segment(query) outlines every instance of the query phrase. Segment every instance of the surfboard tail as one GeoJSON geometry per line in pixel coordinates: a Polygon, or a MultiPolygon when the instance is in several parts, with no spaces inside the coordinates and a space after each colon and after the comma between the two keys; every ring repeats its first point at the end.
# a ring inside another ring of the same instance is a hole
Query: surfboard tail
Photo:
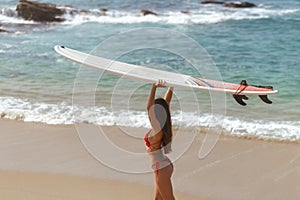
{"type": "MultiPolygon", "coordinates": [[[[240,93],[242,92],[249,86],[260,88],[268,89],[269,90],[273,90],[273,86],[269,86],[255,85],[248,85],[246,80],[242,80],[240,84],[240,85],[236,91],[233,95],[233,97],[236,101],[238,103],[243,106],[245,106],[247,105],[245,101],[243,100],[248,100],[249,98],[245,95],[241,95],[240,93]]],[[[272,102],[268,97],[267,95],[258,95],[262,101],[268,104],[272,104],[272,102]]]]}

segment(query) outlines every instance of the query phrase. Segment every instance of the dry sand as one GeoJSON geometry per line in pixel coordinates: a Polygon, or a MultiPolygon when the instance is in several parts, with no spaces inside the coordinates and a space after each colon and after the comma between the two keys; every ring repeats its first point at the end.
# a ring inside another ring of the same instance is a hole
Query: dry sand
{"type": "MultiPolygon", "coordinates": [[[[59,174],[54,174],[30,172],[0,171],[0,199],[7,200],[74,200],[80,200],[119,199],[132,199],[130,200],[153,199],[153,188],[143,185],[125,182],[106,180],[95,179],[76,176],[71,176],[59,174]]],[[[196,200],[199,197],[192,197],[191,195],[175,192],[178,199],[196,200]]]]}
{"type": "MultiPolygon", "coordinates": [[[[103,165],[88,152],[81,142],[73,125],[49,125],[37,123],[27,123],[9,120],[0,120],[0,199],[130,199],[153,199],[153,173],[134,174],[121,172],[103,165]]],[[[200,132],[189,149],[179,159],[174,162],[175,170],[172,179],[177,199],[247,200],[252,199],[261,200],[287,199],[292,200],[300,199],[300,144],[271,142],[220,136],[217,144],[211,153],[203,159],[198,159],[198,153],[205,134],[200,132]]],[[[101,127],[115,144],[129,151],[140,152],[145,150],[143,140],[131,137],[123,136],[119,127],[112,127],[101,127]]],[[[134,135],[142,137],[146,129],[131,128],[130,130],[125,129],[134,135]]],[[[183,129],[178,134],[191,134],[191,130],[183,129]]],[[[175,142],[173,149],[177,147],[175,142]]]]}

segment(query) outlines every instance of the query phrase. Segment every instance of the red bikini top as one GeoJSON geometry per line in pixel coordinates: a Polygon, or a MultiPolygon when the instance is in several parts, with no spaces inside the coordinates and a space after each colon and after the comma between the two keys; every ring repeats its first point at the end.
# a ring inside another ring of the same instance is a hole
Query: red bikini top
{"type": "Polygon", "coordinates": [[[151,130],[149,130],[144,137],[144,140],[146,144],[146,146],[150,148],[151,145],[148,138],[151,130]]]}

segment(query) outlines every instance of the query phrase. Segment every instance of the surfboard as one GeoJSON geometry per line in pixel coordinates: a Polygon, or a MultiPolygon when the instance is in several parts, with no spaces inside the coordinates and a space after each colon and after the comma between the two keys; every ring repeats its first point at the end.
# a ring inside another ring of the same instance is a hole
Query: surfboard
{"type": "Polygon", "coordinates": [[[93,68],[112,75],[121,76],[125,78],[148,83],[155,83],[160,79],[166,81],[166,86],[175,87],[193,90],[197,90],[203,92],[219,92],[232,94],[235,100],[243,106],[247,104],[242,100],[246,100],[249,98],[245,95],[256,95],[260,97],[265,103],[273,103],[268,99],[267,95],[279,92],[271,86],[250,85],[243,79],[240,84],[238,84],[220,81],[207,79],[199,77],[193,77],[189,75],[167,71],[160,70],[142,66],[135,65],[117,61],[112,60],[88,54],[63,46],[55,46],[54,48],[57,53],[70,60],[77,63],[87,67],[93,68]]]}

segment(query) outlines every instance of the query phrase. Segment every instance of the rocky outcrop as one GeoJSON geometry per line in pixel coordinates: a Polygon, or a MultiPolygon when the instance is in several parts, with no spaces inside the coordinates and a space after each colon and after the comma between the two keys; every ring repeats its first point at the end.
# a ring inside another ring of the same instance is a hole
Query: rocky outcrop
{"type": "Polygon", "coordinates": [[[0,28],[0,33],[14,33],[14,32],[3,29],[0,28]]]}
{"type": "Polygon", "coordinates": [[[204,0],[206,1],[202,1],[201,4],[221,4],[226,7],[237,8],[247,8],[256,7],[256,5],[252,3],[248,2],[226,2],[220,1],[208,0],[204,0]]]}
{"type": "Polygon", "coordinates": [[[190,14],[190,12],[186,10],[179,11],[183,14],[190,14]]]}
{"type": "MultiPolygon", "coordinates": [[[[19,16],[25,19],[26,20],[32,20],[38,22],[61,22],[65,20],[63,17],[64,14],[74,15],[79,14],[93,14],[93,12],[89,10],[82,9],[78,9],[71,6],[58,6],[54,4],[48,3],[41,3],[33,1],[25,0],[19,0],[16,10],[19,16]]],[[[103,8],[101,8],[97,14],[104,15],[106,15],[107,10],[109,9],[103,8]]]]}
{"type": "Polygon", "coordinates": [[[149,10],[144,9],[140,11],[144,16],[149,15],[153,15],[157,16],[158,14],[149,10]]]}
{"type": "Polygon", "coordinates": [[[109,10],[106,8],[100,8],[99,10],[104,13],[105,13],[109,10]]]}
{"type": "Polygon", "coordinates": [[[201,4],[224,4],[224,2],[222,1],[217,1],[209,0],[205,0],[207,1],[202,1],[201,4]]]}
{"type": "Polygon", "coordinates": [[[65,20],[62,17],[66,10],[58,8],[55,4],[45,3],[41,3],[32,1],[24,0],[19,0],[16,10],[18,14],[18,15],[26,20],[31,20],[39,22],[60,22],[65,20]]]}
{"type": "Polygon", "coordinates": [[[0,33],[7,33],[8,31],[4,29],[1,28],[2,24],[0,24],[0,33]]]}
{"type": "Polygon", "coordinates": [[[7,31],[3,29],[0,28],[0,33],[6,33],[7,31]]]}
{"type": "Polygon", "coordinates": [[[246,2],[236,2],[238,3],[232,2],[228,2],[230,3],[224,3],[225,8],[226,7],[237,8],[247,8],[256,7],[256,5],[252,3],[246,2]]]}

